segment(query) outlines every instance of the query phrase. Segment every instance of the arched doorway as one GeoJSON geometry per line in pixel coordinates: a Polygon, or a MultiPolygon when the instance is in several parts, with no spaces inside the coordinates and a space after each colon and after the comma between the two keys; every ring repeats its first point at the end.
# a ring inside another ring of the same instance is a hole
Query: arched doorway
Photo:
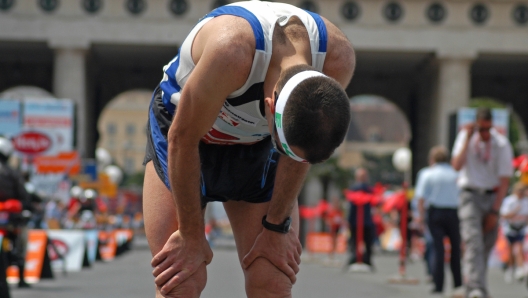
{"type": "Polygon", "coordinates": [[[392,164],[392,155],[399,147],[408,147],[412,137],[411,127],[407,118],[400,108],[386,98],[376,95],[359,95],[351,98],[350,102],[352,117],[347,136],[343,145],[340,150],[340,159],[339,163],[342,167],[349,168],[366,167],[370,173],[372,182],[379,182],[391,184],[400,184],[403,180],[402,174],[396,171],[392,164]]]}
{"type": "Polygon", "coordinates": [[[22,100],[26,98],[56,98],[55,96],[46,90],[39,87],[33,86],[19,85],[21,86],[17,86],[9,88],[0,93],[0,100],[22,100]]]}
{"type": "Polygon", "coordinates": [[[100,137],[97,146],[107,149],[110,153],[113,159],[114,163],[122,168],[125,174],[131,175],[145,171],[142,165],[145,152],[146,140],[146,128],[148,116],[148,109],[151,98],[151,90],[137,89],[139,90],[131,90],[121,93],[109,102],[104,108],[99,118],[97,125],[100,137]]]}

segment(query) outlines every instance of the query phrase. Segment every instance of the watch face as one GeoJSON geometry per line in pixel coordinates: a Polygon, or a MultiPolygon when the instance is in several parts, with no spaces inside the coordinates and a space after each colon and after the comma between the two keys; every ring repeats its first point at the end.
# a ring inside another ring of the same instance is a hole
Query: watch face
{"type": "Polygon", "coordinates": [[[291,227],[292,219],[291,217],[288,217],[284,223],[284,228],[285,230],[283,231],[287,232],[289,231],[291,227]]]}

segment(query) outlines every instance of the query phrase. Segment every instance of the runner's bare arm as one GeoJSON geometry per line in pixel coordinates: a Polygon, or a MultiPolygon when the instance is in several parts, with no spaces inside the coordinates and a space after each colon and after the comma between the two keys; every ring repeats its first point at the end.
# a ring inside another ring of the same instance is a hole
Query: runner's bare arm
{"type": "Polygon", "coordinates": [[[323,69],[323,73],[333,78],[340,83],[343,88],[347,87],[351,80],[354,72],[356,63],[355,52],[350,41],[347,38],[345,34],[327,19],[323,18],[328,31],[327,52],[323,69]]]}
{"type": "Polygon", "coordinates": [[[240,20],[231,20],[226,22],[223,17],[218,17],[206,24],[195,40],[193,47],[193,57],[199,52],[199,58],[195,68],[185,86],[179,103],[175,117],[168,134],[168,151],[169,177],[174,198],[177,204],[181,232],[193,234],[199,231],[203,237],[203,221],[201,217],[199,186],[200,169],[199,164],[198,145],[200,140],[212,126],[227,96],[244,84],[251,68],[255,45],[253,35],[248,23],[240,20]],[[222,24],[221,29],[216,29],[222,24]]]}
{"type": "MultiPolygon", "coordinates": [[[[296,280],[296,274],[299,270],[300,258],[302,248],[297,238],[297,233],[292,230],[286,235],[264,229],[258,237],[253,247],[243,260],[243,267],[247,269],[257,257],[263,257],[267,259],[289,277],[293,284],[296,280]]],[[[309,169],[309,165],[297,162],[289,158],[281,157],[277,168],[274,191],[267,214],[267,222],[279,224],[292,214],[292,210],[306,175],[309,169]]],[[[323,69],[324,73],[338,81],[343,88],[347,87],[352,77],[355,66],[355,54],[351,44],[339,29],[325,19],[328,32],[328,49],[323,69]]]]}
{"type": "Polygon", "coordinates": [[[193,43],[192,55],[196,66],[185,85],[178,105],[176,114],[168,133],[168,172],[172,195],[178,215],[178,230],[171,235],[160,252],[154,256],[151,263],[154,268],[155,282],[162,295],[170,294],[172,290],[177,290],[179,285],[193,275],[204,262],[208,264],[212,258],[212,252],[205,238],[204,225],[201,209],[199,188],[200,178],[200,161],[198,148],[200,140],[212,126],[227,96],[244,84],[251,68],[254,53],[255,43],[251,28],[247,22],[240,22],[239,18],[222,16],[209,21],[198,34],[193,43]]]}
{"type": "MultiPolygon", "coordinates": [[[[309,165],[297,162],[289,158],[281,158],[277,170],[277,177],[275,181],[274,193],[272,199],[268,216],[269,220],[283,221],[285,217],[290,216],[293,206],[293,201],[297,198],[303,183],[306,174],[309,168],[309,165]]],[[[355,54],[351,44],[343,33],[337,27],[323,17],[328,31],[328,48],[323,71],[324,73],[338,81],[344,89],[348,85],[352,77],[355,66],[355,54]]]]}
{"type": "Polygon", "coordinates": [[[276,175],[274,189],[267,216],[267,221],[276,224],[280,224],[292,213],[292,209],[302,187],[306,175],[310,167],[309,164],[298,162],[290,158],[281,156],[279,160],[276,175]]]}
{"type": "MultiPolygon", "coordinates": [[[[273,231],[263,228],[256,240],[252,248],[242,261],[243,268],[247,270],[257,258],[262,257],[268,260],[288,277],[293,285],[296,281],[296,275],[299,271],[300,257],[303,250],[298,238],[298,232],[292,228],[288,233],[284,234],[273,231]]],[[[272,197],[269,206],[267,214],[266,221],[278,225],[283,223],[286,218],[292,215],[294,205],[303,183],[305,177],[311,165],[298,162],[288,157],[281,156],[278,163],[275,180],[275,184],[272,197]]]]}

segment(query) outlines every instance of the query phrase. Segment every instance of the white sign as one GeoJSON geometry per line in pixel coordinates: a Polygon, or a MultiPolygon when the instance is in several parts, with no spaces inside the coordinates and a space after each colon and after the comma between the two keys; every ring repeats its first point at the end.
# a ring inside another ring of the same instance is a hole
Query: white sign
{"type": "Polygon", "coordinates": [[[80,271],[82,268],[85,251],[85,242],[84,238],[85,236],[83,231],[67,230],[48,230],[47,232],[51,245],[48,246],[48,252],[50,256],[52,269],[55,271],[61,271],[65,269],[68,271],[80,271]],[[61,259],[62,256],[65,259],[61,259]]]}
{"type": "Polygon", "coordinates": [[[43,154],[48,155],[55,155],[61,152],[73,150],[73,125],[74,105],[71,100],[43,99],[24,99],[23,118],[23,126],[25,130],[33,130],[37,129],[44,132],[51,137],[53,143],[50,149],[43,154]]]}

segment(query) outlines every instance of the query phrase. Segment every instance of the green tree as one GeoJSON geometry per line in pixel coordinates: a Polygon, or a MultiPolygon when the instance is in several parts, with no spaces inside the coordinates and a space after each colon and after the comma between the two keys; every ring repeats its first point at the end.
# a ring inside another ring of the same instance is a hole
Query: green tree
{"type": "Polygon", "coordinates": [[[135,187],[142,187],[144,178],[144,171],[140,171],[133,174],[131,174],[125,175],[125,176],[121,184],[121,186],[128,187],[132,186],[135,187]]]}

